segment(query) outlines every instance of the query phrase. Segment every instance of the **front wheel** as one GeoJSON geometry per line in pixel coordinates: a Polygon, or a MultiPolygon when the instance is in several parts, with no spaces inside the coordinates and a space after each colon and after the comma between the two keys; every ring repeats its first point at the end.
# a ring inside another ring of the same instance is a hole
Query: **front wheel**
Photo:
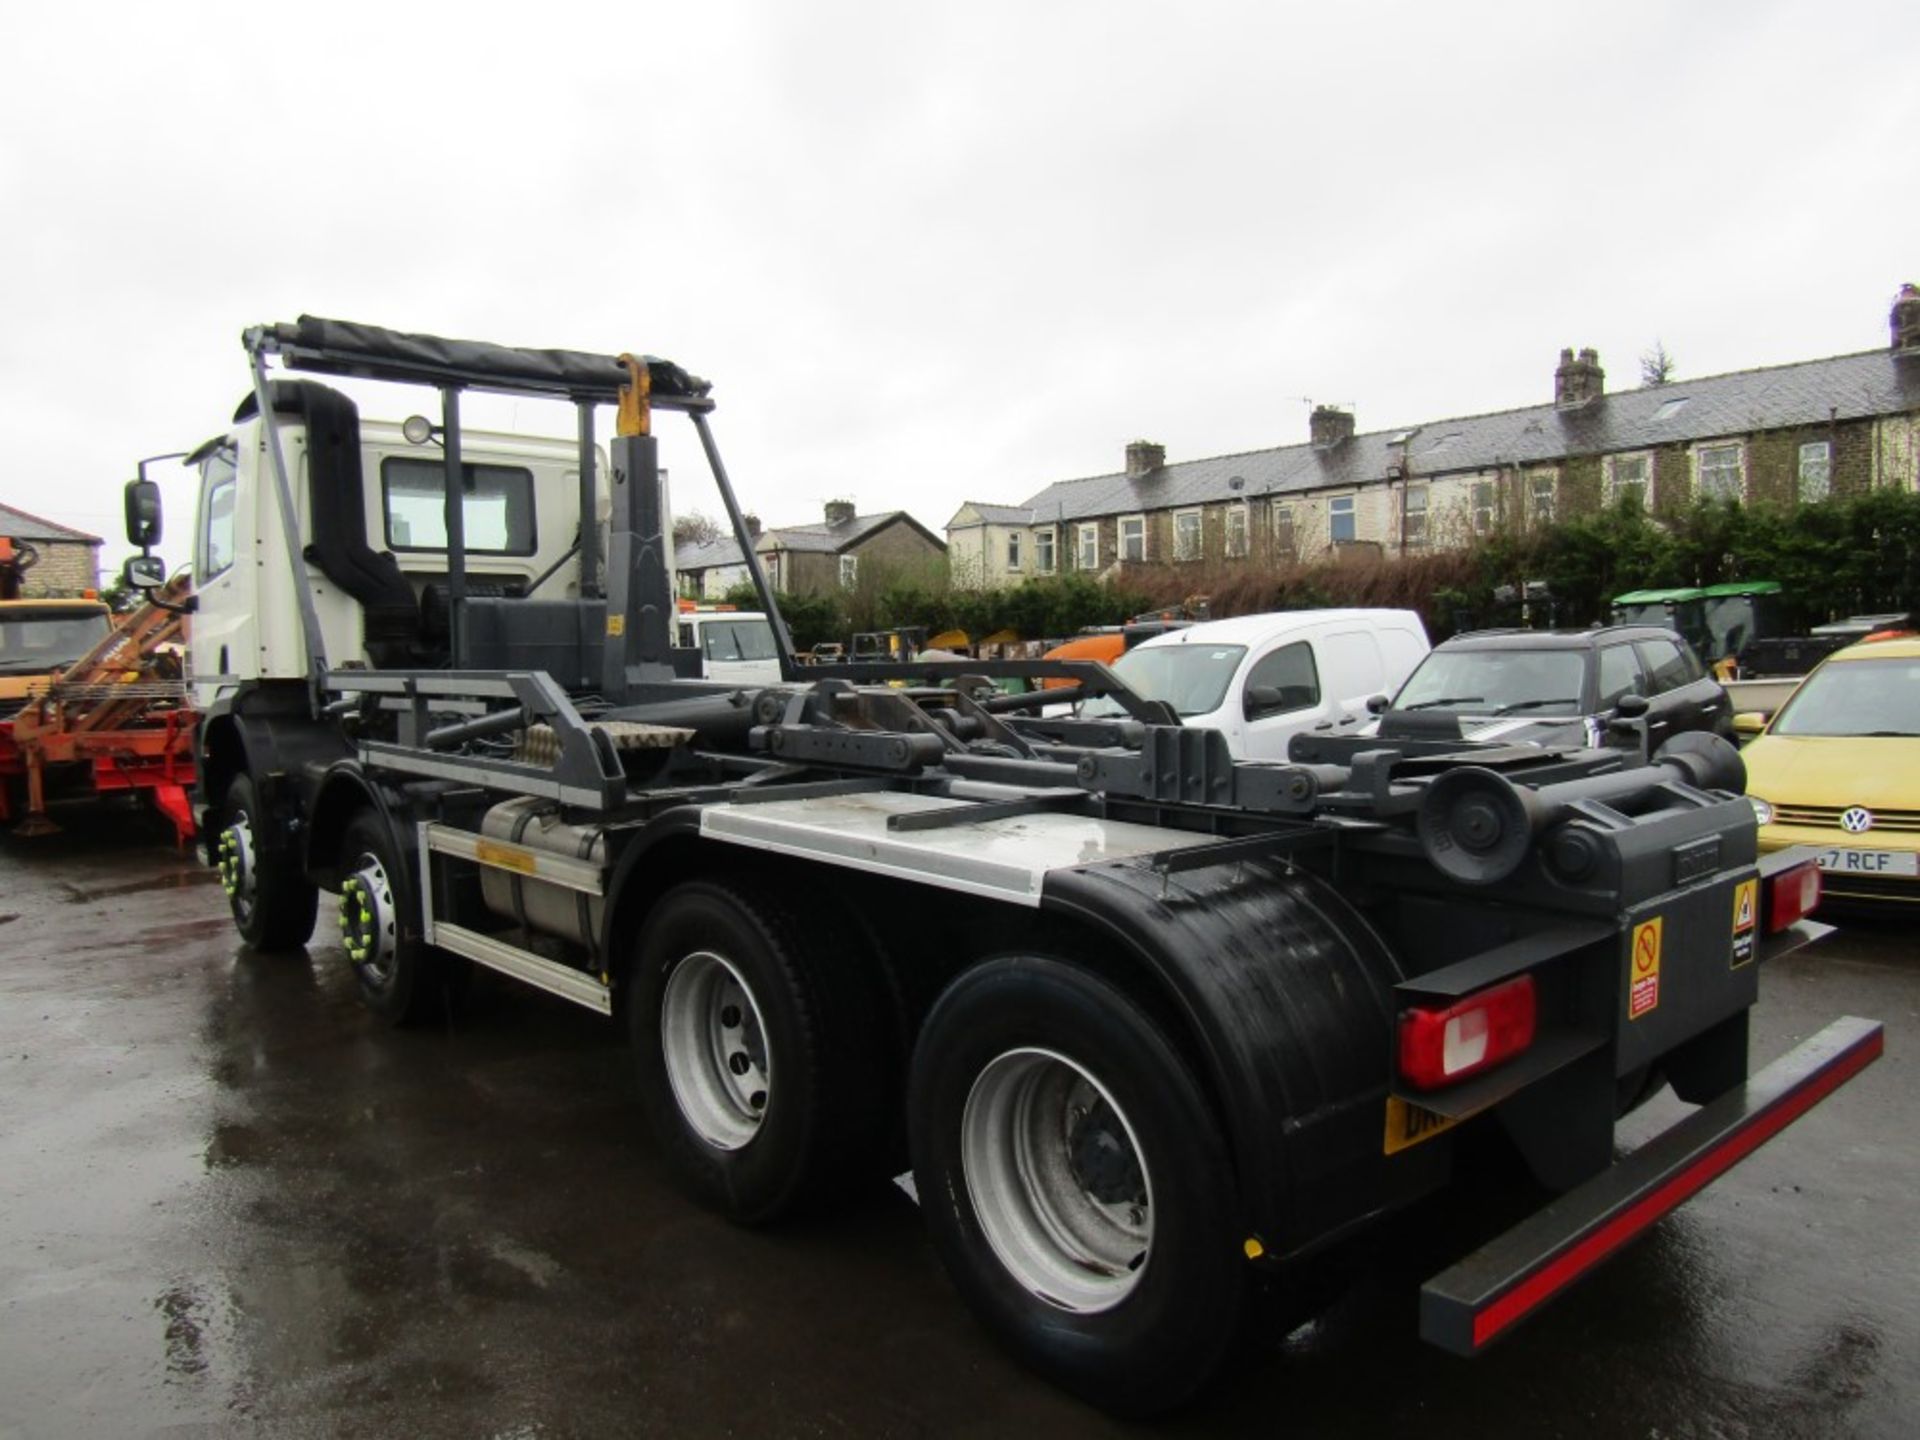
{"type": "Polygon", "coordinates": [[[285,848],[264,846],[266,818],[251,776],[240,774],[230,782],[220,810],[220,831],[212,838],[213,856],[238,932],[249,947],[264,952],[298,949],[310,939],[316,922],[319,892],[285,848]]]}
{"type": "Polygon", "coordinates": [[[1210,1106],[1187,1066],[1156,1023],[1124,993],[1085,971],[1052,959],[1018,957],[989,962],[959,977],[933,1008],[914,1052],[908,1115],[916,1186],[936,1249],[963,1296],[990,1328],[1029,1366],[1093,1403],[1118,1414],[1145,1415],[1173,1408],[1197,1393],[1224,1361],[1239,1331],[1246,1285],[1230,1160],[1210,1106]]]}

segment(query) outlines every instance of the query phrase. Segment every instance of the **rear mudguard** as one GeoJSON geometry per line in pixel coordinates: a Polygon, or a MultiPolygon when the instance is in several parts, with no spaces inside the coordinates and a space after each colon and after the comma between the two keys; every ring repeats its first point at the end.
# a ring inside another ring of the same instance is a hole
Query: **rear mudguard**
{"type": "Polygon", "coordinates": [[[1251,1238],[1276,1257],[1309,1251],[1445,1182],[1450,1164],[1450,1144],[1421,1145],[1389,1157],[1383,1145],[1399,965],[1376,933],[1326,882],[1276,859],[1243,859],[1172,872],[1146,859],[1050,873],[1042,907],[1100,935],[1151,971],[1178,1009],[1213,1094],[1232,1150],[1251,1238]]]}

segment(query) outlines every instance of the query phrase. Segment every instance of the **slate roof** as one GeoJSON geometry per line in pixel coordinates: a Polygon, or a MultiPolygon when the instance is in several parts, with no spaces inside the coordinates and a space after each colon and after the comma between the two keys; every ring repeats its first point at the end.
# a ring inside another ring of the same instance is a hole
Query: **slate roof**
{"type": "Polygon", "coordinates": [[[12,539],[30,541],[73,542],[99,545],[104,544],[103,538],[34,515],[6,504],[0,504],[0,534],[12,539]]]}
{"type": "Polygon", "coordinates": [[[862,516],[858,515],[839,525],[829,525],[823,521],[805,525],[779,528],[767,531],[755,549],[780,548],[801,552],[838,554],[898,520],[918,530],[941,549],[945,550],[945,542],[929,531],[905,511],[896,510],[862,516]],[[765,544],[769,540],[775,543],[771,546],[765,544]]]}
{"type": "Polygon", "coordinates": [[[982,524],[1023,525],[1033,523],[1033,513],[1028,507],[997,505],[974,501],[965,501],[960,508],[964,510],[970,507],[976,514],[982,524]]]}
{"type": "Polygon", "coordinates": [[[1883,350],[1736,372],[1603,395],[1581,408],[1561,410],[1550,404],[1360,434],[1327,451],[1302,444],[1172,464],[1137,478],[1118,473],[1054,482],[1020,505],[1040,524],[1384,481],[1390,464],[1402,464],[1417,478],[1751,434],[1761,431],[1920,410],[1920,357],[1903,359],[1883,350]]]}
{"type": "Polygon", "coordinates": [[[705,542],[687,542],[675,548],[674,569],[678,571],[692,571],[745,564],[740,548],[735,540],[725,537],[705,542]]]}

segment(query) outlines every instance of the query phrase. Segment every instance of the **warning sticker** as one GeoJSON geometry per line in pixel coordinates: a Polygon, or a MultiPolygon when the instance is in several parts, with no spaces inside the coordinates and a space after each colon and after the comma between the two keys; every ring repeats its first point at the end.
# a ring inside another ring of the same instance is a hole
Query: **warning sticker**
{"type": "Polygon", "coordinates": [[[1663,917],[1655,917],[1634,927],[1632,938],[1628,1019],[1637,1019],[1656,1008],[1659,1002],[1659,988],[1663,917]]]}
{"type": "Polygon", "coordinates": [[[1390,1156],[1452,1128],[1460,1122],[1457,1118],[1442,1115],[1396,1096],[1389,1095],[1387,1101],[1384,1153],[1390,1156]]]}
{"type": "Polygon", "coordinates": [[[1758,878],[1740,881],[1735,888],[1733,907],[1731,968],[1738,968],[1750,962],[1755,955],[1758,890],[1758,878]]]}

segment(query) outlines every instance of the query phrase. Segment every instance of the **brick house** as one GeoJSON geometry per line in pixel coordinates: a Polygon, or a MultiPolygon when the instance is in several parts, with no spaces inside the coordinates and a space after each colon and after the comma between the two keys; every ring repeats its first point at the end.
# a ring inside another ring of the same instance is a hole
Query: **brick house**
{"type": "Polygon", "coordinates": [[[1610,393],[1596,352],[1562,350],[1549,404],[1357,435],[1352,413],[1324,405],[1313,410],[1307,443],[1168,465],[1163,447],[1143,440],[1130,443],[1120,472],[1052,483],[1015,507],[968,502],[948,525],[956,555],[981,556],[981,580],[992,585],[1067,570],[1102,572],[1133,562],[1313,559],[1353,552],[1396,554],[1463,543],[1476,533],[1552,522],[1634,494],[1657,516],[1705,496],[1789,504],[1879,487],[1920,488],[1920,288],[1908,285],[1893,302],[1887,348],[1610,393]]]}
{"type": "Polygon", "coordinates": [[[24,573],[22,598],[71,598],[99,588],[99,551],[104,539],[0,503],[0,535],[31,546],[38,554],[38,562],[24,573]]]}

